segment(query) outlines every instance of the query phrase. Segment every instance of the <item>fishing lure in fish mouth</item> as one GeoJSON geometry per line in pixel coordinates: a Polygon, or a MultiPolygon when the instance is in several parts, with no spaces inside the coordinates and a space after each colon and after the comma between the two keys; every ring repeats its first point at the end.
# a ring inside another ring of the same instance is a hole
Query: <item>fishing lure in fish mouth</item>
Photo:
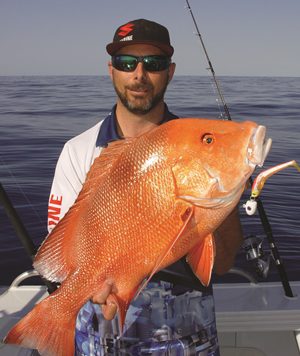
{"type": "Polygon", "coordinates": [[[296,161],[292,159],[292,161],[287,162],[277,165],[266,170],[262,172],[257,176],[252,185],[250,199],[243,206],[245,209],[248,215],[252,215],[256,212],[257,204],[256,200],[259,196],[267,179],[269,178],[276,173],[277,173],[282,170],[289,167],[295,167],[300,173],[300,167],[296,161]]]}

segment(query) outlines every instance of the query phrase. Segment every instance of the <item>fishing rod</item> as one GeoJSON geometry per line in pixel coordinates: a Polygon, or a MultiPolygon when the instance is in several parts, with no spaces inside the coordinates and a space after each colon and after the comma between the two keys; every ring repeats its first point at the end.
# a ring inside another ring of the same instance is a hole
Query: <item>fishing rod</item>
{"type": "Polygon", "coordinates": [[[229,120],[232,120],[231,117],[230,113],[223,95],[220,85],[216,76],[215,73],[212,63],[209,57],[204,43],[200,32],[196,21],[191,8],[188,0],[186,0],[187,5],[187,9],[188,9],[192,18],[194,25],[196,29],[196,35],[198,36],[202,46],[206,58],[208,63],[210,72],[211,72],[217,93],[220,99],[223,106],[224,112],[224,114],[221,114],[221,118],[229,120]]]}
{"type": "MultiPolygon", "coordinates": [[[[286,297],[292,297],[294,296],[292,291],[290,285],[285,268],[281,260],[279,251],[276,245],[270,223],[262,203],[261,199],[256,197],[257,208],[262,225],[270,246],[272,255],[280,277],[285,293],[286,297]]],[[[188,0],[186,0],[187,8],[189,11],[196,29],[196,34],[199,38],[206,57],[213,80],[219,97],[222,103],[224,111],[224,115],[222,115],[225,119],[231,121],[232,119],[228,107],[226,103],[223,95],[213,67],[205,46],[199,29],[192,10],[188,0]]],[[[249,179],[249,183],[253,186],[253,180],[251,176],[249,179]]]]}
{"type": "MultiPolygon", "coordinates": [[[[4,188],[0,182],[0,202],[3,206],[6,213],[11,223],[15,230],[15,231],[27,253],[33,261],[33,259],[37,251],[35,246],[30,237],[24,225],[12,203],[9,198],[4,188]]],[[[43,278],[42,279],[47,288],[49,293],[53,293],[56,289],[56,285],[47,280],[43,278]]]]}

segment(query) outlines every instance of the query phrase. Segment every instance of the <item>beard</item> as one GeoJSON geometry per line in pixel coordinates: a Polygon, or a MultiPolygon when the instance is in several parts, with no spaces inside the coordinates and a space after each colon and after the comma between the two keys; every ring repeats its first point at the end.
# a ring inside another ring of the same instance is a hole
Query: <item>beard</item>
{"type": "Polygon", "coordinates": [[[144,115],[148,113],[159,103],[163,100],[166,89],[169,81],[169,77],[167,77],[165,82],[162,88],[159,92],[154,95],[153,92],[153,85],[150,83],[139,83],[131,85],[125,86],[125,90],[121,91],[117,86],[115,82],[113,82],[115,90],[120,100],[125,107],[131,112],[135,114],[144,115]],[[144,98],[137,98],[130,100],[126,92],[126,89],[137,91],[141,90],[148,90],[148,95],[144,98]]]}

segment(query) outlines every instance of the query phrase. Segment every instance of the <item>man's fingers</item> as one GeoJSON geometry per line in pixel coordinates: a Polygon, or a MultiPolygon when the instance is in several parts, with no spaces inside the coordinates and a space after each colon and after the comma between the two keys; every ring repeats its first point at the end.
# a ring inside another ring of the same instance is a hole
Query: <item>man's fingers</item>
{"type": "Polygon", "coordinates": [[[111,294],[116,293],[116,289],[114,283],[110,281],[106,281],[103,285],[102,289],[98,292],[93,295],[91,299],[92,302],[100,305],[102,309],[103,316],[108,320],[112,320],[116,314],[118,308],[114,298],[111,294]]]}
{"type": "Polygon", "coordinates": [[[118,308],[114,301],[109,299],[111,298],[109,297],[106,304],[102,305],[102,311],[104,318],[108,320],[112,320],[116,314],[118,308]]]}
{"type": "Polygon", "coordinates": [[[93,303],[101,304],[105,304],[108,297],[113,291],[114,293],[114,284],[108,281],[106,282],[105,282],[101,290],[93,295],[91,299],[93,303]]]}

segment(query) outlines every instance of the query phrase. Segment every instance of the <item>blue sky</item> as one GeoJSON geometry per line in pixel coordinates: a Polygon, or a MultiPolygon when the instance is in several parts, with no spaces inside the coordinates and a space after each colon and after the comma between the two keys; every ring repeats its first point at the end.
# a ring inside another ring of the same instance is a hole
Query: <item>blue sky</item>
{"type": "MultiPolygon", "coordinates": [[[[159,22],[168,27],[175,50],[174,60],[177,64],[177,74],[207,75],[207,64],[198,38],[194,34],[195,30],[184,0],[126,0],[122,1],[112,0],[0,0],[0,75],[102,75],[107,73],[107,62],[109,58],[105,50],[106,44],[111,41],[115,30],[118,26],[130,20],[143,17],[159,22]]],[[[300,76],[300,0],[189,0],[210,58],[218,75],[277,76],[300,76]]]]}

